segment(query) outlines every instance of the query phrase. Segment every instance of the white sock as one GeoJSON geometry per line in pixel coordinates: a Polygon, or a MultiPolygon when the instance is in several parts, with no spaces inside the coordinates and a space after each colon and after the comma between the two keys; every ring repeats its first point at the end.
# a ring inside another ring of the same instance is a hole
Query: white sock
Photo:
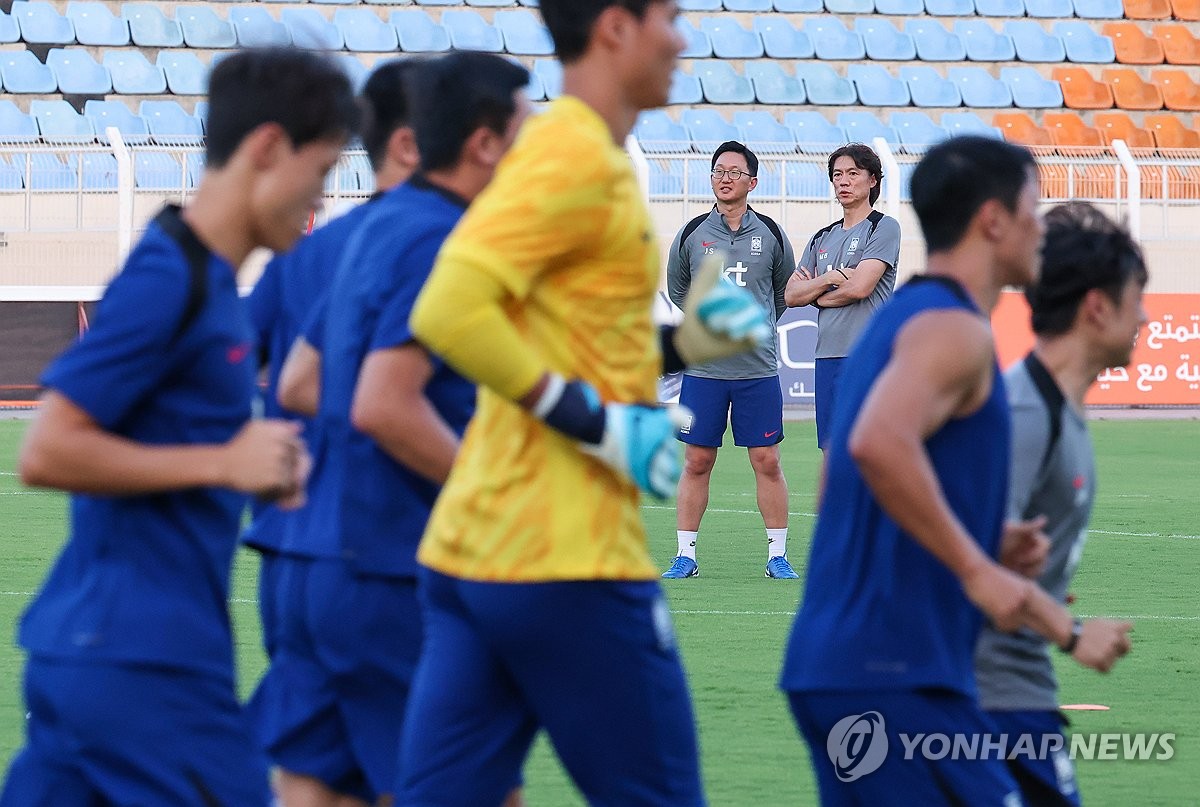
{"type": "Polygon", "coordinates": [[[695,560],[696,556],[696,544],[698,532],[694,531],[677,530],[678,551],[677,554],[695,560]]]}
{"type": "Polygon", "coordinates": [[[784,556],[786,553],[786,547],[788,527],[777,529],[766,529],[768,544],[768,558],[784,556]]]}

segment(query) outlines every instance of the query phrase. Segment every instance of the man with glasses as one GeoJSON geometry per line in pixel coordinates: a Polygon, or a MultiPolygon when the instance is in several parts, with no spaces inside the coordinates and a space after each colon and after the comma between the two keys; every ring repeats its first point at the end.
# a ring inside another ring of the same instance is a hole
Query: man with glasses
{"type": "MultiPolygon", "coordinates": [[[[696,558],[697,535],[708,501],[711,472],[728,423],[732,422],[734,444],[747,447],[755,477],[758,503],[766,528],[768,551],[766,577],[791,579],[798,577],[786,559],[788,496],[777,444],[783,439],[782,396],[778,377],[777,340],[772,338],[755,351],[688,368],[683,378],[680,402],[694,414],[679,436],[685,444],[685,467],[678,487],[677,512],[678,553],[663,578],[693,578],[700,572],[696,558]]],[[[795,266],[792,246],[775,221],[749,208],[747,197],[757,184],[758,157],[742,143],[731,141],[719,145],[712,158],[711,182],[716,201],[711,211],[688,222],[676,237],[668,255],[667,275],[669,298],[680,307],[704,256],[719,252],[724,254],[724,277],[751,292],[773,322],[785,311],[784,291],[795,266]]]]}

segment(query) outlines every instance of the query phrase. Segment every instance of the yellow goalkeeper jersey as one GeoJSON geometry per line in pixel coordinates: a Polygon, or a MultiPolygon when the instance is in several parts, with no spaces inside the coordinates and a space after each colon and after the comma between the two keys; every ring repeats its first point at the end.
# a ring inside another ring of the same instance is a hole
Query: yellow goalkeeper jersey
{"type": "MultiPolygon", "coordinates": [[[[655,401],[661,354],[651,310],[659,279],[659,250],[629,157],[615,142],[601,117],[579,99],[564,95],[537,117],[529,119],[486,190],[473,203],[440,252],[434,272],[453,273],[458,265],[490,275],[511,294],[506,311],[529,347],[546,366],[567,378],[587,380],[610,402],[655,401]]],[[[481,386],[476,414],[466,433],[454,469],[434,509],[418,554],[419,562],[438,571],[471,580],[522,582],[605,579],[636,580],[655,578],[639,512],[639,492],[633,483],[580,451],[575,441],[563,436],[501,396],[481,386]]],[[[478,351],[488,351],[488,334],[478,333],[478,351]]]]}

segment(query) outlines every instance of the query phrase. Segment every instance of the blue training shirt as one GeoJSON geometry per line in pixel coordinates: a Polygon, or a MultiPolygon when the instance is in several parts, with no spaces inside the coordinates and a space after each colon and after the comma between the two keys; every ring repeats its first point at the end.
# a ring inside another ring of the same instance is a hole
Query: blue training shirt
{"type": "MultiPolygon", "coordinates": [[[[227,609],[230,570],[246,495],[225,489],[199,488],[184,491],[136,496],[71,495],[69,540],[20,624],[19,640],[32,656],[167,666],[233,678],[232,640],[227,609]]],[[[203,305],[184,331],[180,333],[192,272],[180,246],[153,222],[99,303],[94,326],[45,370],[42,384],[63,394],[111,433],[145,444],[208,444],[228,442],[250,418],[255,379],[251,328],[236,286],[234,267],[210,252],[203,305]]]]}
{"type": "MultiPolygon", "coordinates": [[[[914,278],[880,309],[849,356],[842,375],[839,408],[833,420],[826,490],[813,538],[803,601],[787,647],[780,686],[789,691],[907,690],[922,688],[941,688],[975,696],[973,650],[984,617],[966,597],[958,579],[911,536],[900,529],[874,499],[848,449],[848,439],[858,413],[875,382],[890,359],[896,335],[909,320],[926,311],[944,309],[978,310],[960,286],[947,278],[914,278]]],[[[953,513],[989,555],[996,557],[1005,517],[1010,439],[1009,410],[1002,377],[996,366],[990,397],[979,410],[965,418],[950,420],[925,442],[935,471],[953,513]]]]}
{"type": "MultiPolygon", "coordinates": [[[[311,544],[334,542],[357,573],[397,577],[416,576],[416,549],[440,488],[395,461],[369,437],[350,426],[350,411],[362,363],[371,351],[402,346],[414,341],[408,322],[413,305],[430,272],[439,249],[464,212],[466,202],[417,175],[375,202],[347,244],[330,293],[307,330],[307,339],[322,350],[322,368],[319,428],[326,439],[325,461],[310,485],[307,527],[311,544]]],[[[475,387],[434,355],[434,373],[423,393],[448,425],[461,437],[474,411],[475,387]]]]}

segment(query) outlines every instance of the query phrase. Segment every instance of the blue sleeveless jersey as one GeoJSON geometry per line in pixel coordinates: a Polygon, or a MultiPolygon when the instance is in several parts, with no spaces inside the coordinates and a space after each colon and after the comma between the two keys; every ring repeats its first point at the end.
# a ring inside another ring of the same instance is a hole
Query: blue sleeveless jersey
{"type": "MultiPolygon", "coordinates": [[[[916,278],[900,290],[876,315],[847,359],[841,382],[839,409],[834,418],[825,497],[817,521],[808,568],[804,599],[787,648],[780,686],[790,691],[946,689],[974,696],[973,650],[984,617],[967,599],[957,578],[880,508],[848,451],[848,437],[869,391],[891,357],[896,335],[908,321],[927,310],[958,309],[979,312],[959,285],[946,278],[916,278]]],[[[948,503],[959,520],[990,556],[997,554],[1004,521],[1010,445],[1010,418],[1000,368],[995,368],[991,396],[979,410],[964,418],[950,420],[925,443],[948,503]]]]}

